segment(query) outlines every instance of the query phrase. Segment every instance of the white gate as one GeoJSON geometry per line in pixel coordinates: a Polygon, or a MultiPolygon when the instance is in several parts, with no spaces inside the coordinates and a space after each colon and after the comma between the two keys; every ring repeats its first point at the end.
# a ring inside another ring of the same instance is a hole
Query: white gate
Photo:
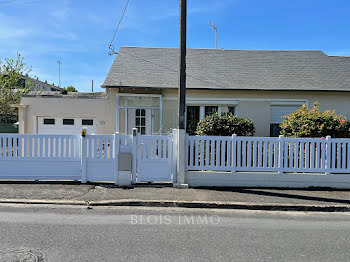
{"type": "Polygon", "coordinates": [[[172,170],[173,148],[173,137],[171,133],[167,136],[147,136],[138,134],[137,137],[137,162],[136,160],[137,166],[136,179],[133,179],[134,182],[172,182],[172,170]]]}

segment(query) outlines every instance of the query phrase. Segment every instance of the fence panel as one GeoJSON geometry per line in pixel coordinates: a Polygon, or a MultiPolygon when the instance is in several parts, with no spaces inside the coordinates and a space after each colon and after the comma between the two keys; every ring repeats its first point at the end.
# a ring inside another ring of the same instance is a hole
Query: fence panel
{"type": "Polygon", "coordinates": [[[284,151],[283,172],[303,172],[322,173],[326,171],[326,140],[319,138],[284,138],[283,143],[284,151]]]}
{"type": "Polygon", "coordinates": [[[245,137],[199,136],[188,136],[186,142],[187,170],[199,171],[203,170],[224,171],[259,171],[263,172],[274,171],[281,173],[324,173],[328,174],[333,173],[350,173],[350,139],[312,138],[286,138],[282,136],[278,138],[264,137],[245,137]],[[235,166],[231,165],[235,162],[235,166]]]}
{"type": "Polygon", "coordinates": [[[350,173],[350,140],[348,139],[331,139],[330,146],[331,157],[330,162],[330,172],[333,173],[350,173]]]}
{"type": "Polygon", "coordinates": [[[264,137],[261,138],[257,137],[237,137],[237,151],[236,153],[237,157],[236,161],[237,165],[236,171],[278,171],[278,138],[274,138],[264,137]]]}
{"type": "Polygon", "coordinates": [[[203,170],[230,171],[232,168],[232,137],[227,137],[193,136],[188,136],[186,140],[187,160],[187,170],[203,170]]]}
{"type": "Polygon", "coordinates": [[[7,160],[20,160],[18,159],[27,160],[41,159],[58,160],[70,160],[78,159],[80,156],[79,145],[80,147],[80,137],[75,135],[29,135],[7,134],[0,134],[0,160],[6,159],[7,160]]]}

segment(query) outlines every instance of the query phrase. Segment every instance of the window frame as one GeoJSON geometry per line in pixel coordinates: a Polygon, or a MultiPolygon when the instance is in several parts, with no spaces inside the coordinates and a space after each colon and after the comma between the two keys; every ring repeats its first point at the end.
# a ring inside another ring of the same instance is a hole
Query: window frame
{"type": "Polygon", "coordinates": [[[43,125],[56,125],[56,119],[54,118],[43,118],[43,125]],[[53,123],[45,123],[46,120],[53,120],[53,123]]]}
{"type": "Polygon", "coordinates": [[[81,125],[84,126],[94,126],[94,120],[92,119],[81,119],[81,125]],[[84,121],[92,121],[92,123],[90,124],[84,124],[84,121]]]}
{"type": "Polygon", "coordinates": [[[69,126],[74,126],[75,124],[75,119],[69,118],[63,118],[62,121],[62,125],[69,126]],[[72,125],[71,123],[64,123],[68,121],[72,121],[72,125]]]}

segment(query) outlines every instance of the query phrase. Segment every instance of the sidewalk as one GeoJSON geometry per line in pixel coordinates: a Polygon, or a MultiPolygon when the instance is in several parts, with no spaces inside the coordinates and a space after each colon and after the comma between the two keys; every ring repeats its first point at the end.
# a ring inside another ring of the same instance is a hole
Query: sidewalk
{"type": "Polygon", "coordinates": [[[204,208],[223,208],[242,209],[265,210],[288,210],[311,211],[350,211],[350,191],[312,189],[308,190],[272,189],[244,188],[188,189],[179,189],[171,187],[149,186],[140,186],[130,189],[117,188],[112,185],[105,184],[91,185],[68,183],[16,183],[0,183],[0,203],[7,203],[66,204],[81,205],[102,206],[106,205],[125,206],[162,206],[204,208]]]}

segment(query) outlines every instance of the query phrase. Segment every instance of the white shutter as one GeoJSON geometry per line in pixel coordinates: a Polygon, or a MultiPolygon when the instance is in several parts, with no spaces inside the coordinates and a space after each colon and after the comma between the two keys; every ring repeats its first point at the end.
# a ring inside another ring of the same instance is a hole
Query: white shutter
{"type": "Polygon", "coordinates": [[[284,119],[282,117],[294,112],[298,109],[300,108],[300,106],[292,105],[272,105],[270,109],[270,123],[282,123],[284,119]]]}

